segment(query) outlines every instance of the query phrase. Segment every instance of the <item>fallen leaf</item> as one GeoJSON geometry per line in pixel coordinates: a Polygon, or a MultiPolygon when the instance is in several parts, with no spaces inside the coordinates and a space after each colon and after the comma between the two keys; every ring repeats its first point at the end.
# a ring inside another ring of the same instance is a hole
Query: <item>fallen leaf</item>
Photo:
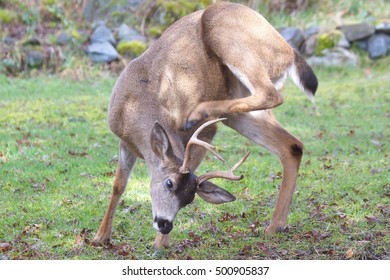
{"type": "Polygon", "coordinates": [[[77,234],[75,239],[75,243],[77,246],[81,246],[83,244],[83,240],[80,234],[77,234]]]}
{"type": "Polygon", "coordinates": [[[77,156],[84,157],[88,155],[88,153],[86,152],[77,152],[73,150],[69,150],[68,153],[73,156],[77,156]]]}
{"type": "Polygon", "coordinates": [[[5,156],[1,151],[0,154],[0,162],[6,163],[7,162],[7,158],[5,156]]]}
{"type": "Polygon", "coordinates": [[[11,249],[11,245],[8,243],[0,243],[0,252],[6,252],[10,250],[11,249]]]}
{"type": "Polygon", "coordinates": [[[135,250],[130,246],[132,245],[126,244],[121,244],[117,246],[115,247],[117,248],[115,248],[118,254],[122,256],[127,256],[133,251],[135,250]]]}
{"type": "Polygon", "coordinates": [[[351,259],[353,257],[354,253],[352,249],[353,248],[349,248],[346,252],[346,257],[347,259],[351,259]]]}
{"type": "Polygon", "coordinates": [[[378,147],[382,147],[383,146],[383,142],[382,144],[379,140],[375,139],[373,139],[372,138],[371,143],[378,147]]]}
{"type": "Polygon", "coordinates": [[[348,134],[348,136],[355,136],[355,131],[354,130],[350,130],[348,134]]]}
{"type": "Polygon", "coordinates": [[[377,217],[373,216],[365,216],[365,218],[367,221],[367,223],[372,224],[376,223],[380,221],[377,217]]]}

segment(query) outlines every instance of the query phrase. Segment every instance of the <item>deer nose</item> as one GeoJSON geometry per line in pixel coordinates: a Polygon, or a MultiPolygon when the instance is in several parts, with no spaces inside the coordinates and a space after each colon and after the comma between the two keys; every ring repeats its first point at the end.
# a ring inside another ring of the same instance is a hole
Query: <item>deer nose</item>
{"type": "Polygon", "coordinates": [[[157,222],[158,230],[163,234],[168,234],[173,228],[173,222],[164,219],[158,218],[157,217],[157,222]]]}

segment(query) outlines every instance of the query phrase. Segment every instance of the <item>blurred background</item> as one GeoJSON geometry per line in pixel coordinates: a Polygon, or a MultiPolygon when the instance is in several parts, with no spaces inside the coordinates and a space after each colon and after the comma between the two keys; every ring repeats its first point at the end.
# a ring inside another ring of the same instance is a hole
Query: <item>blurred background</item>
{"type": "MultiPolygon", "coordinates": [[[[138,56],[163,33],[165,29],[178,19],[192,12],[219,1],[211,0],[196,1],[192,0],[115,0],[111,1],[95,0],[0,0],[0,73],[10,76],[33,75],[38,72],[57,73],[66,76],[76,76],[85,75],[84,68],[92,66],[119,73],[128,62],[138,56]]],[[[363,1],[359,0],[342,1],[338,0],[249,0],[239,2],[260,12],[278,29],[288,42],[304,54],[312,65],[337,66],[341,65],[358,66],[363,58],[377,59],[387,56],[390,43],[390,0],[363,1]]]]}

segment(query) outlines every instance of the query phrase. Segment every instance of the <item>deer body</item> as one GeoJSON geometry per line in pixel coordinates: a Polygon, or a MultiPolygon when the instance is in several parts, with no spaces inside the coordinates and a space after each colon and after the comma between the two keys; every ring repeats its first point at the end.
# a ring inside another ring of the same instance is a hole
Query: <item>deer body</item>
{"type": "MultiPolygon", "coordinates": [[[[137,158],[145,159],[151,179],[151,188],[153,223],[158,233],[154,247],[167,246],[168,235],[173,226],[173,221],[179,209],[192,202],[196,193],[205,200],[212,203],[221,203],[235,200],[231,194],[208,181],[213,176],[197,177],[194,173],[207,151],[199,146],[192,146],[190,155],[186,156],[186,147],[195,131],[206,120],[225,117],[224,123],[278,156],[283,166],[283,180],[272,220],[265,232],[270,233],[278,232],[284,228],[296,181],[303,148],[303,143],[279,126],[270,110],[283,102],[279,92],[287,75],[291,75],[295,83],[306,92],[309,97],[313,97],[317,86],[317,81],[311,69],[268,22],[259,14],[242,5],[229,3],[220,3],[182,18],[174,24],[141,56],[130,63],[120,76],[113,90],[110,102],[108,120],[110,129],[121,139],[118,166],[110,203],[94,240],[96,244],[106,242],[111,235],[113,218],[121,195],[125,189],[131,170],[137,158]]],[[[209,144],[216,133],[216,125],[213,123],[199,132],[199,138],[209,144]]],[[[236,176],[224,174],[225,178],[237,180],[236,176]]]]}

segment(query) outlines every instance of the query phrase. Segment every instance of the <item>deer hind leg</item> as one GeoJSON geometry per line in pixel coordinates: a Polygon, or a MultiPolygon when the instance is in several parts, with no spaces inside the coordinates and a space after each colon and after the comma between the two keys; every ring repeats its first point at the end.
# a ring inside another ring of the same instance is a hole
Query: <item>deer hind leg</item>
{"type": "Polygon", "coordinates": [[[99,228],[94,238],[93,243],[99,245],[108,242],[111,236],[112,232],[113,221],[116,210],[121,197],[124,192],[132,169],[136,161],[136,157],[127,150],[121,141],[120,146],[118,164],[117,166],[116,175],[113,186],[113,192],[109,204],[99,228]]]}
{"type": "Polygon", "coordinates": [[[270,224],[265,230],[266,234],[271,234],[284,231],[285,225],[295,188],[300,164],[303,153],[303,143],[280,126],[270,110],[256,112],[235,114],[229,117],[225,124],[229,126],[256,143],[264,147],[279,157],[283,168],[283,174],[282,181],[272,218],[270,224]]]}
{"type": "MultiPolygon", "coordinates": [[[[229,69],[230,73],[234,76],[233,79],[237,79],[243,88],[250,94],[239,98],[228,96],[223,100],[206,101],[199,104],[188,116],[185,129],[188,129],[207,119],[212,119],[227,114],[248,112],[258,110],[271,109],[283,103],[283,98],[275,87],[266,69],[262,66],[261,62],[251,50],[243,48],[237,52],[246,54],[242,57],[237,57],[233,56],[229,53],[222,53],[220,58],[222,63],[229,69]]],[[[287,62],[285,65],[277,66],[280,70],[279,76],[283,76],[291,63],[287,62]]]]}

